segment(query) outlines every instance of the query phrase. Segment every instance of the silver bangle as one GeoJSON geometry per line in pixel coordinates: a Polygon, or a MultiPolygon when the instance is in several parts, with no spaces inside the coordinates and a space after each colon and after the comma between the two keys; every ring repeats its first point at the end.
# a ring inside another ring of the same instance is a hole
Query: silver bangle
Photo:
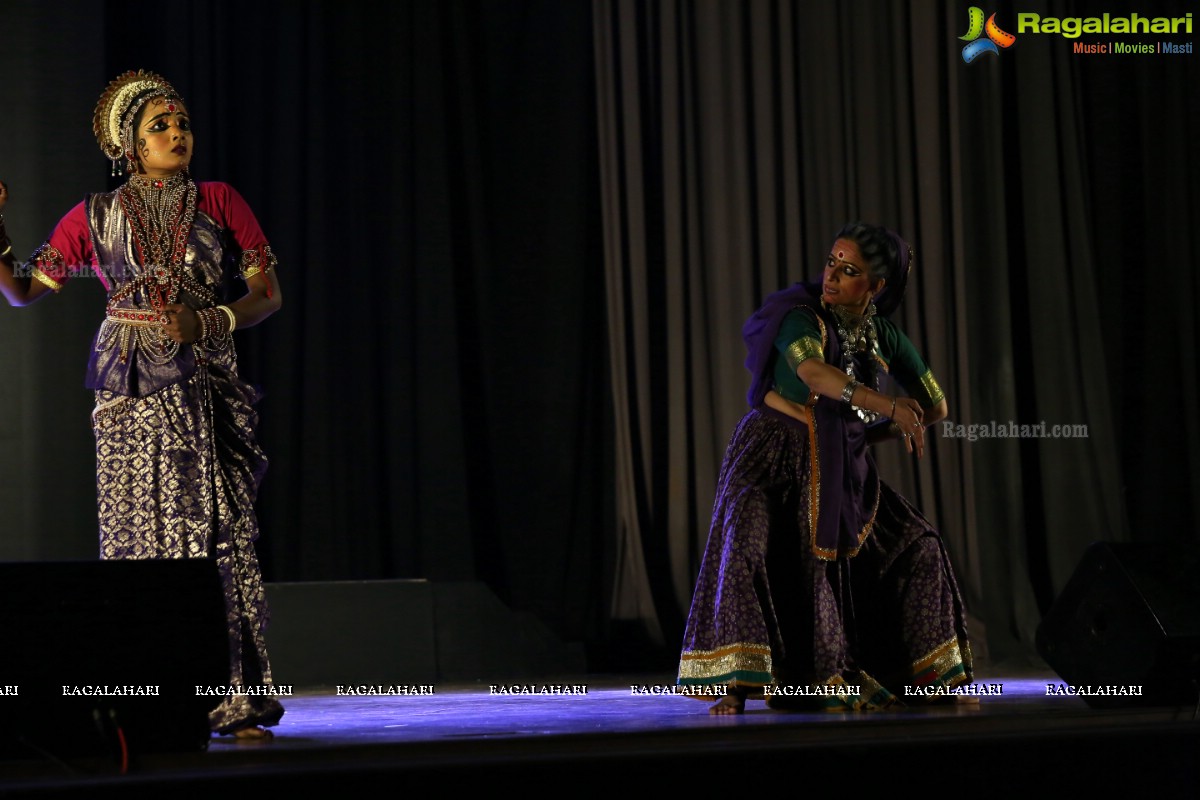
{"type": "Polygon", "coordinates": [[[856,379],[851,378],[845,386],[842,392],[841,400],[849,405],[852,401],[855,390],[861,385],[856,379]]]}

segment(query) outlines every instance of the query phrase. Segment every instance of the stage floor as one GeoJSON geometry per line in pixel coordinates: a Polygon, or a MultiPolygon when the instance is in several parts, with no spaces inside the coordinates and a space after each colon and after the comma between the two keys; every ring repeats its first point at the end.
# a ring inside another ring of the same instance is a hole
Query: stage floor
{"type": "Polygon", "coordinates": [[[567,781],[579,789],[618,789],[635,784],[681,785],[682,780],[736,786],[763,771],[781,770],[813,788],[876,780],[882,775],[907,776],[916,788],[930,780],[960,779],[987,786],[1022,786],[1032,780],[1042,787],[1111,789],[1123,785],[1165,789],[1194,786],[1200,743],[1195,707],[1092,709],[1081,697],[1047,694],[1047,686],[1062,683],[1054,674],[978,677],[976,683],[1000,687],[1000,693],[980,697],[978,705],[921,706],[870,712],[787,712],[768,709],[762,701],[749,701],[742,716],[710,716],[707,701],[645,693],[641,687],[665,687],[672,676],[600,676],[525,685],[530,689],[580,692],[568,694],[496,694],[489,684],[435,685],[432,695],[339,695],[334,687],[302,690],[283,700],[287,710],[270,743],[215,737],[203,752],[135,755],[124,775],[111,760],[85,759],[67,762],[46,755],[0,762],[0,796],[211,796],[215,791],[364,791],[382,781],[434,779],[443,787],[480,780],[524,782],[567,781]]]}

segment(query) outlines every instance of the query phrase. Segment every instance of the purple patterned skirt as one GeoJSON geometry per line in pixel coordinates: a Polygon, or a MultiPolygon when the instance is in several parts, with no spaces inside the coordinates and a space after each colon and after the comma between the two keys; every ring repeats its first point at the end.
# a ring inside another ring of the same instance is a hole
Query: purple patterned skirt
{"type": "Polygon", "coordinates": [[[224,591],[230,650],[230,687],[245,687],[245,691],[229,692],[209,716],[213,730],[224,734],[246,725],[275,725],[285,711],[271,693],[272,678],[264,638],[268,615],[261,573],[254,546],[259,531],[254,504],[267,462],[253,435],[257,424],[254,390],[237,377],[233,347],[210,355],[191,378],[143,397],[125,397],[100,389],[93,424],[97,446],[97,479],[101,559],[215,558],[224,591]]]}
{"type": "Polygon", "coordinates": [[[680,686],[715,684],[746,687],[756,697],[760,689],[775,706],[868,708],[886,706],[905,696],[905,686],[925,690],[908,697],[937,697],[930,689],[971,682],[972,666],[962,603],[949,558],[939,534],[911,504],[883,483],[873,530],[855,557],[824,561],[812,554],[808,534],[810,472],[808,426],[767,407],[749,411],[732,435],[720,472],[712,522],[687,622],[678,676],[680,686]]]}

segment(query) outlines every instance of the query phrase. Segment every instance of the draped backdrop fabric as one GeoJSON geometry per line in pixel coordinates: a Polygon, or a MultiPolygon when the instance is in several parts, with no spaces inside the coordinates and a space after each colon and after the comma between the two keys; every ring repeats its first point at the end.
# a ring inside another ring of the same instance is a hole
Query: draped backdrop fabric
{"type": "MultiPolygon", "coordinates": [[[[167,76],[183,95],[195,127],[194,177],[229,182],[249,201],[278,257],[284,307],[259,327],[236,331],[242,376],[262,389],[260,441],[270,461],[259,497],[260,556],[267,581],[425,578],[434,581],[483,580],[507,605],[535,615],[566,640],[595,641],[603,636],[609,483],[606,478],[607,401],[590,6],[553,1],[521,2],[179,2],[155,10],[156,36],[130,21],[145,10],[130,2],[77,3],[79,16],[33,0],[0,3],[0,29],[14,48],[3,64],[0,172],[14,198],[5,213],[18,255],[25,258],[84,194],[108,189],[108,167],[91,134],[91,113],[103,87],[122,70],[145,68],[167,76]]],[[[4,504],[0,559],[93,559],[97,551],[94,442],[90,434],[91,395],[82,386],[90,339],[104,312],[104,294],[96,281],[80,280],[28,309],[0,308],[0,401],[0,499],[4,504]]]]}
{"type": "MultiPolygon", "coordinates": [[[[122,0],[54,4],[9,0],[0,5],[6,49],[0,84],[0,175],[13,194],[5,215],[18,255],[26,257],[83,195],[111,188],[91,131],[91,112],[102,88],[121,70],[159,71],[183,93],[196,129],[195,179],[228,181],[249,201],[279,258],[284,308],[260,327],[236,332],[243,376],[262,388],[260,441],[271,462],[259,496],[260,556],[267,581],[415,578],[484,581],[509,606],[535,615],[563,638],[587,643],[594,668],[673,667],[708,525],[723,447],[745,407],[741,324],[768,292],[816,274],[834,231],[856,217],[898,229],[917,249],[908,297],[894,317],[928,359],[949,398],[952,422],[1087,425],[1087,437],[964,439],[935,430],[919,464],[894,447],[879,452],[882,475],[938,526],[993,657],[1028,651],[1037,622],[1092,540],[1195,541],[1200,487],[1196,313],[1200,112],[1197,56],[1076,55],[1064,36],[1019,34],[1012,48],[963,62],[966,5],[948,0],[881,2],[818,0],[490,0],[178,2],[154,10],[162,35],[145,35],[141,6],[122,0]]],[[[95,456],[82,370],[105,299],[97,281],[80,281],[29,309],[0,309],[0,560],[54,560],[96,557],[95,456]]],[[[1095,10],[1083,0],[1005,1],[984,9],[1013,31],[1017,11],[1078,18],[1095,10]]],[[[1176,16],[1195,10],[1189,0],[1112,0],[1105,13],[1176,16]]]]}
{"type": "MultiPolygon", "coordinates": [[[[955,3],[742,2],[595,0],[594,12],[610,351],[614,396],[618,554],[613,616],[630,616],[671,649],[707,534],[716,471],[727,436],[745,409],[740,324],[769,291],[816,276],[833,235],[845,220],[864,219],[897,229],[916,246],[916,264],[905,303],[895,317],[924,353],[949,396],[952,424],[1010,428],[1007,424],[1086,425],[1086,438],[949,438],[934,430],[927,457],[916,463],[895,447],[877,452],[884,476],[933,520],[946,538],[969,605],[996,660],[1029,654],[1038,621],[1092,540],[1195,540],[1197,509],[1186,502],[1197,484],[1196,376],[1177,368],[1196,357],[1196,250],[1185,232],[1197,213],[1196,60],[1188,56],[1117,60],[1085,59],[1061,36],[1022,36],[1014,49],[967,64],[961,56],[967,9],[955,3]],[[1145,390],[1153,367],[1175,378],[1162,388],[1176,414],[1167,428],[1149,424],[1145,390]],[[1165,262],[1173,289],[1163,294],[1148,274],[1165,262]],[[1155,451],[1178,455],[1171,466],[1157,462],[1155,451]]],[[[1041,6],[1042,15],[1082,16],[1084,3],[1054,2],[1041,6]]],[[[1160,3],[1153,13],[1182,18],[1187,3],[1160,3]]],[[[997,19],[1016,21],[1005,3],[997,19]]]]}

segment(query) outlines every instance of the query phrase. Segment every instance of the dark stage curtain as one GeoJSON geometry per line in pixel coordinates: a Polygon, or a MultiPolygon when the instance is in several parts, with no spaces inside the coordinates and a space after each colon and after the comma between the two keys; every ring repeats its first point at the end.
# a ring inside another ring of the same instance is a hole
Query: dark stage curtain
{"type": "MultiPolygon", "coordinates": [[[[160,71],[184,94],[196,128],[195,178],[230,182],[248,199],[279,258],[284,308],[260,327],[237,333],[243,375],[264,389],[261,437],[271,463],[262,491],[260,552],[267,580],[375,579],[483,580],[511,607],[534,613],[563,638],[596,640],[604,616],[609,420],[595,151],[595,104],[590,5],[558,2],[175,2],[153,10],[132,2],[3,5],[0,27],[18,57],[0,61],[5,122],[0,137],[0,177],[13,185],[9,227],[25,256],[84,193],[106,189],[107,166],[91,136],[91,111],[104,85],[124,69],[160,71]]],[[[80,280],[33,308],[0,313],[5,402],[2,460],[6,535],[0,537],[0,558],[95,558],[94,454],[88,418],[92,401],[81,385],[88,343],[104,307],[97,282],[80,280]]]]}
{"type": "MultiPolygon", "coordinates": [[[[254,207],[280,258],[285,308],[261,327],[238,333],[244,375],[264,388],[262,442],[272,460],[260,504],[264,569],[272,581],[395,578],[484,581],[514,608],[535,614],[563,637],[592,644],[593,666],[671,668],[707,528],[715,477],[726,439],[745,407],[740,324],[766,292],[813,274],[834,231],[848,218],[874,219],[903,231],[918,251],[913,283],[897,319],[926,355],[949,396],[953,423],[1087,424],[1087,438],[969,440],[937,436],[919,465],[892,449],[880,457],[885,476],[933,519],[947,538],[970,606],[996,659],[1027,652],[1038,619],[1092,540],[1195,541],[1198,476],[1194,227],[1199,181],[1196,56],[1075,56],[1063,37],[1022,35],[1012,49],[964,64],[965,7],[951,2],[463,0],[145,4],[8,0],[0,6],[0,177],[13,185],[7,227],[26,256],[75,201],[110,184],[90,130],[95,98],[118,71],[141,67],[164,73],[183,91],[197,126],[196,178],[231,182],[254,207]]],[[[82,370],[104,298],[96,283],[80,280],[34,308],[0,314],[0,559],[36,560],[95,557],[94,459],[82,370]]],[[[1043,0],[990,7],[1003,27],[1020,11],[1081,17],[1092,3],[1043,0]]],[[[1184,0],[1112,1],[1106,13],[1180,16],[1193,8],[1184,0]]]]}
{"type": "MultiPolygon", "coordinates": [[[[677,646],[707,530],[715,476],[726,438],[745,409],[740,324],[767,292],[816,275],[834,234],[844,221],[862,218],[898,229],[916,246],[916,268],[897,320],[923,351],[948,394],[953,424],[1085,425],[1087,438],[964,439],[935,436],[927,458],[915,464],[895,446],[879,456],[884,477],[917,503],[945,535],[974,617],[975,633],[995,661],[1028,656],[1038,621],[1092,540],[1195,541],[1196,419],[1195,244],[1187,231],[1197,217],[1197,70],[1194,56],[1079,56],[1063,36],[1021,36],[1012,49],[965,64],[966,8],[956,3],[748,2],[595,0],[595,23],[605,250],[615,410],[618,562],[616,616],[667,652],[677,646]]],[[[1086,17],[1082,2],[996,6],[997,21],[1015,30],[1015,10],[1086,17]]],[[[1105,11],[1182,17],[1190,3],[1114,4],[1105,11]]]]}

